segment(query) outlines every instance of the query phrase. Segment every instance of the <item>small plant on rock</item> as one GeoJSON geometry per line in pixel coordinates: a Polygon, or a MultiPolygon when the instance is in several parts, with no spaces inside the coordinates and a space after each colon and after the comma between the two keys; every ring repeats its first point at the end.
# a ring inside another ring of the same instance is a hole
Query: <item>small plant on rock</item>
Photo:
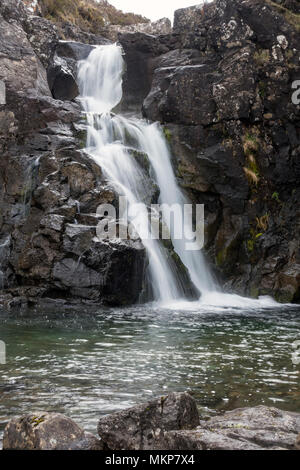
{"type": "Polygon", "coordinates": [[[256,217],[256,225],[258,230],[263,230],[264,232],[268,230],[269,224],[269,219],[270,217],[268,213],[266,213],[266,214],[260,217],[256,217]]]}
{"type": "Polygon", "coordinates": [[[270,57],[269,50],[265,49],[263,49],[263,50],[255,52],[253,57],[255,62],[259,65],[261,65],[261,66],[266,64],[270,61],[270,57]]]}
{"type": "Polygon", "coordinates": [[[243,169],[246,176],[248,180],[249,184],[257,186],[259,182],[259,178],[257,174],[253,171],[250,169],[246,167],[243,168],[243,169]]]}
{"type": "Polygon", "coordinates": [[[259,182],[260,177],[259,176],[259,171],[256,159],[256,155],[259,149],[259,141],[257,137],[251,134],[247,133],[243,139],[243,148],[247,161],[247,165],[243,168],[249,183],[257,186],[259,182]]]}

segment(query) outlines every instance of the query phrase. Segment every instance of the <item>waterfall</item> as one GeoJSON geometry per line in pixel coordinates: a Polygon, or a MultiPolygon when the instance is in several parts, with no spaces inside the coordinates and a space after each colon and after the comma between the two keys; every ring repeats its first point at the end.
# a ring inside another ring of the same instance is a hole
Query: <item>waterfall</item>
{"type": "MultiPolygon", "coordinates": [[[[115,45],[99,46],[92,51],[86,60],[79,63],[78,78],[81,93],[80,99],[87,118],[88,126],[86,151],[101,168],[106,177],[119,193],[127,198],[129,209],[135,205],[144,202],[147,183],[143,169],[129,151],[133,149],[148,156],[151,169],[151,176],[160,190],[159,204],[178,204],[182,207],[189,202],[178,186],[171,163],[171,155],[163,132],[158,123],[149,123],[141,119],[112,114],[114,109],[122,100],[122,78],[124,67],[121,46],[115,45]]],[[[162,242],[145,235],[150,234],[149,215],[146,206],[141,204],[140,209],[134,220],[134,229],[142,239],[149,258],[148,277],[155,300],[167,302],[184,298],[185,294],[184,282],[162,242]]],[[[187,269],[197,291],[203,295],[216,290],[212,277],[206,265],[201,251],[186,251],[185,246],[186,240],[175,238],[177,220],[172,222],[163,220],[168,226],[175,251],[187,269]]]]}

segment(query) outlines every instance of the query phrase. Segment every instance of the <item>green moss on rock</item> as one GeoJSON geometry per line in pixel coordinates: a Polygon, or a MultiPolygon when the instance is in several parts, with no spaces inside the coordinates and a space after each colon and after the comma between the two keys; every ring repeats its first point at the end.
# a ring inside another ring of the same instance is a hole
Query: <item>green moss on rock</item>
{"type": "Polygon", "coordinates": [[[169,143],[171,142],[172,134],[170,130],[168,128],[164,127],[163,131],[166,139],[169,143]]]}

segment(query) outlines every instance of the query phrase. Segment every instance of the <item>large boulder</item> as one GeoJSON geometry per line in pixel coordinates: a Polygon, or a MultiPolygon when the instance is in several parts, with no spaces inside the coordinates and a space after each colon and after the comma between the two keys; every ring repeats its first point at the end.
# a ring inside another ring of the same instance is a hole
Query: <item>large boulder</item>
{"type": "Polygon", "coordinates": [[[125,240],[121,241],[101,241],[97,239],[95,227],[89,226],[67,224],[63,241],[64,258],[54,264],[52,276],[57,289],[61,288],[62,292],[67,291],[71,295],[88,299],[101,300],[107,303],[117,305],[131,304],[137,301],[143,287],[143,283],[145,267],[145,250],[140,241],[125,240]]]}
{"type": "Polygon", "coordinates": [[[263,406],[252,408],[238,409],[233,411],[227,412],[223,415],[210,418],[208,421],[200,421],[200,425],[197,429],[190,431],[174,431],[165,433],[163,438],[158,445],[160,449],[177,450],[277,450],[296,449],[296,441],[300,426],[300,414],[294,414],[276,409],[263,406]]]}
{"type": "MultiPolygon", "coordinates": [[[[77,78],[78,66],[79,61],[86,59],[95,46],[72,41],[57,41],[55,47],[52,47],[52,57],[47,70],[48,82],[53,98],[61,100],[73,100],[79,95],[79,91],[77,78]]],[[[105,44],[110,42],[104,40],[105,44]]]]}
{"type": "Polygon", "coordinates": [[[98,426],[98,433],[105,444],[110,450],[151,450],[155,449],[155,442],[160,439],[165,431],[173,430],[191,429],[199,424],[199,417],[196,403],[192,397],[187,393],[173,393],[159,398],[148,403],[131,408],[100,419],[98,426]]]}
{"type": "Polygon", "coordinates": [[[91,434],[87,433],[72,420],[64,415],[56,413],[39,412],[37,413],[28,415],[11,420],[7,425],[4,432],[3,445],[3,450],[103,450],[103,445],[101,441],[91,434]]]}
{"type": "Polygon", "coordinates": [[[55,56],[51,64],[48,69],[48,81],[49,85],[52,95],[55,99],[61,100],[65,100],[70,101],[74,99],[79,95],[79,91],[73,71],[71,70],[66,61],[62,58],[55,56]]]}

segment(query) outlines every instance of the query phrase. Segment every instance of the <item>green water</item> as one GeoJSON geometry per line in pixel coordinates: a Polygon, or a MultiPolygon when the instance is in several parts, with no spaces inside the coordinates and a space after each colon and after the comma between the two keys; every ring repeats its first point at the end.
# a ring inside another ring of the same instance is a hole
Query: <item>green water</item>
{"type": "Polygon", "coordinates": [[[146,306],[140,306],[127,309],[67,310],[57,307],[42,312],[33,310],[17,315],[0,313],[0,338],[7,344],[7,365],[0,365],[0,437],[6,423],[13,417],[39,410],[45,410],[65,413],[91,432],[96,433],[97,422],[100,416],[134,405],[166,392],[190,390],[200,405],[209,413],[245,406],[263,404],[300,412],[299,367],[292,363],[293,342],[300,339],[300,308],[284,307],[277,309],[208,308],[204,307],[190,311],[170,310],[146,306]]]}

